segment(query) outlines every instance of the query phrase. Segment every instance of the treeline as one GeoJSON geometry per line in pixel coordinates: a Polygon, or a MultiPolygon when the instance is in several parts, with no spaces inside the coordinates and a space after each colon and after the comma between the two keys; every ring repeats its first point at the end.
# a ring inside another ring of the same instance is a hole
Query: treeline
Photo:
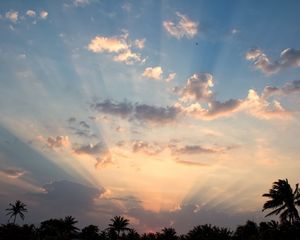
{"type": "Polygon", "coordinates": [[[9,218],[7,224],[0,225],[0,240],[300,240],[300,219],[297,208],[300,204],[300,191],[297,183],[294,190],[290,185],[287,179],[284,180],[280,179],[274,182],[271,189],[262,196],[268,198],[263,207],[262,211],[269,210],[270,212],[265,216],[275,215],[279,215],[280,222],[275,221],[256,223],[248,220],[244,225],[240,225],[233,231],[227,228],[219,227],[211,225],[200,225],[195,227],[186,234],[179,236],[174,228],[163,228],[160,232],[139,234],[136,230],[130,227],[129,220],[121,216],[115,216],[111,221],[107,228],[101,230],[95,225],[89,225],[80,230],[76,226],[78,221],[71,216],[67,216],[61,219],[51,219],[41,222],[39,226],[31,225],[26,224],[22,226],[15,224],[18,215],[23,220],[27,211],[26,205],[18,200],[13,204],[9,204],[10,207],[6,209],[6,214],[9,218]]]}
{"type": "Polygon", "coordinates": [[[186,234],[179,236],[174,228],[163,228],[160,232],[139,234],[134,228],[129,228],[128,224],[122,226],[113,221],[117,218],[128,221],[128,220],[118,216],[112,219],[112,224],[107,228],[101,231],[99,230],[98,226],[92,225],[87,226],[80,230],[74,225],[78,222],[73,217],[68,216],[63,219],[52,219],[41,222],[40,226],[28,225],[26,224],[22,226],[11,223],[0,225],[0,239],[3,240],[300,240],[300,223],[279,223],[275,221],[256,223],[249,221],[243,225],[238,226],[234,232],[226,228],[209,225],[202,225],[196,226],[186,234]]]}

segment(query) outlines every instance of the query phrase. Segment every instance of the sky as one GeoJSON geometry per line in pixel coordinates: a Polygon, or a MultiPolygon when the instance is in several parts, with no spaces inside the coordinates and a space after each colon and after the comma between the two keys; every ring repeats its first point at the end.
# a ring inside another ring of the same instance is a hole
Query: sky
{"type": "Polygon", "coordinates": [[[163,227],[173,227],[180,233],[184,233],[196,225],[208,223],[233,228],[249,219],[256,221],[268,220],[261,211],[265,200],[261,195],[269,190],[275,180],[288,178],[292,186],[299,182],[300,88],[300,2],[296,0],[283,1],[233,0],[224,1],[212,0],[114,1],[96,0],[1,0],[0,5],[0,193],[1,224],[7,222],[4,209],[19,198],[29,208],[24,223],[38,223],[43,220],[71,215],[79,220],[79,227],[94,223],[104,230],[113,216],[122,215],[130,220],[130,224],[140,232],[158,231],[163,227]]]}

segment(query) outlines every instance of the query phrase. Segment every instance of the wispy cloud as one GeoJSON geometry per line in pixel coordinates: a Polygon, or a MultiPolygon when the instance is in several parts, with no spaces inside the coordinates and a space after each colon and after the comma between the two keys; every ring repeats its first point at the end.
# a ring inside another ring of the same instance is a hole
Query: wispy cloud
{"type": "Polygon", "coordinates": [[[179,20],[176,22],[168,20],[163,22],[163,25],[166,31],[172,36],[178,39],[180,39],[184,37],[188,38],[192,38],[195,37],[198,32],[198,27],[199,23],[191,20],[187,16],[182,14],[178,12],[176,12],[176,14],[179,20]]]}
{"type": "Polygon", "coordinates": [[[24,175],[25,173],[25,171],[20,169],[14,168],[3,168],[5,169],[0,169],[0,173],[2,173],[8,177],[13,178],[18,178],[24,175]]]}
{"type": "Polygon", "coordinates": [[[84,6],[89,4],[91,2],[88,0],[74,0],[73,3],[76,7],[80,6],[84,6]]]}
{"type": "Polygon", "coordinates": [[[263,72],[264,74],[269,75],[279,72],[281,70],[291,67],[300,67],[300,50],[291,48],[288,48],[282,51],[278,60],[274,61],[272,61],[270,57],[269,57],[261,50],[257,48],[256,48],[249,50],[245,55],[246,59],[253,62],[254,67],[263,72]]]}

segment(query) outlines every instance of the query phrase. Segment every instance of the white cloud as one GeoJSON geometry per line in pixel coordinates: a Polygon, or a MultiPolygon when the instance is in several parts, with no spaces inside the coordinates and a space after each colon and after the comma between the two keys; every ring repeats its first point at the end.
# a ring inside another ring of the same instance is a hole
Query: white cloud
{"type": "Polygon", "coordinates": [[[291,117],[291,113],[286,110],[282,107],[280,102],[278,100],[274,100],[271,102],[269,102],[264,98],[258,95],[256,91],[252,89],[248,90],[248,94],[247,98],[243,101],[241,109],[247,112],[256,117],[264,119],[280,118],[282,119],[289,118],[291,117]]]}
{"type": "MultiPolygon", "coordinates": [[[[131,43],[129,37],[129,35],[126,31],[126,33],[120,36],[116,37],[111,37],[97,36],[92,39],[87,47],[89,51],[96,53],[111,53],[115,56],[113,56],[113,60],[119,62],[123,62],[127,64],[132,64],[135,62],[141,62],[145,61],[142,59],[140,54],[132,51],[131,47],[131,43]]],[[[143,41],[141,40],[137,40],[136,39],[135,44],[137,43],[136,41],[138,41],[139,46],[142,47],[143,41]]]]}
{"type": "Polygon", "coordinates": [[[162,78],[163,71],[162,68],[160,66],[155,66],[157,67],[148,67],[144,70],[143,75],[145,77],[150,78],[148,79],[161,80],[162,78]]]}
{"type": "Polygon", "coordinates": [[[40,11],[40,17],[43,19],[47,19],[48,15],[48,12],[44,10],[40,11]]]}
{"type": "Polygon", "coordinates": [[[5,17],[14,23],[16,23],[18,19],[18,15],[19,16],[17,11],[8,11],[7,13],[6,11],[5,17]]]}
{"type": "Polygon", "coordinates": [[[127,50],[129,47],[125,40],[121,38],[113,37],[110,38],[108,37],[97,36],[93,38],[89,44],[88,47],[89,50],[96,53],[101,52],[119,52],[122,50],[127,50]]]}
{"type": "Polygon", "coordinates": [[[198,22],[195,22],[191,20],[186,16],[178,12],[176,12],[177,17],[178,15],[179,21],[176,23],[172,21],[164,21],[163,24],[164,27],[169,34],[174,37],[178,39],[185,37],[188,38],[194,38],[198,31],[198,22]]]}
{"type": "Polygon", "coordinates": [[[134,53],[129,49],[125,50],[127,51],[122,51],[122,52],[115,56],[114,57],[113,59],[116,61],[121,62],[125,62],[127,64],[133,64],[135,62],[140,62],[141,60],[141,58],[139,54],[135,53],[134,53]]]}
{"type": "Polygon", "coordinates": [[[30,17],[35,17],[36,16],[36,12],[33,10],[27,10],[26,15],[30,17]]]}

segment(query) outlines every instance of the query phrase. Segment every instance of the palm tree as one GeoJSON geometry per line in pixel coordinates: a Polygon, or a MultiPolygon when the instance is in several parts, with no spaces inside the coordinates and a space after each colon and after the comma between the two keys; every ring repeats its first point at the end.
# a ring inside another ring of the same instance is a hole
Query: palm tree
{"type": "Polygon", "coordinates": [[[129,220],[124,218],[121,216],[115,216],[112,220],[111,218],[112,223],[110,224],[109,225],[109,229],[114,230],[112,231],[116,231],[118,240],[120,236],[120,234],[121,232],[131,230],[127,227],[129,224],[129,220]]]}
{"type": "Polygon", "coordinates": [[[295,190],[292,189],[287,179],[284,180],[280,179],[276,182],[274,182],[272,187],[268,193],[263,194],[263,197],[271,198],[263,206],[262,212],[268,209],[274,209],[265,216],[276,215],[280,214],[280,218],[281,222],[287,221],[291,223],[299,222],[300,220],[298,212],[296,208],[297,205],[300,206],[300,191],[297,183],[295,190]]]}
{"type": "Polygon", "coordinates": [[[18,214],[23,221],[25,217],[24,214],[24,213],[28,211],[26,208],[26,205],[19,200],[17,200],[14,205],[13,203],[8,204],[12,207],[6,209],[7,212],[9,212],[5,215],[7,216],[9,215],[10,216],[8,221],[8,223],[13,216],[14,218],[13,222],[15,225],[16,218],[18,214]]]}

